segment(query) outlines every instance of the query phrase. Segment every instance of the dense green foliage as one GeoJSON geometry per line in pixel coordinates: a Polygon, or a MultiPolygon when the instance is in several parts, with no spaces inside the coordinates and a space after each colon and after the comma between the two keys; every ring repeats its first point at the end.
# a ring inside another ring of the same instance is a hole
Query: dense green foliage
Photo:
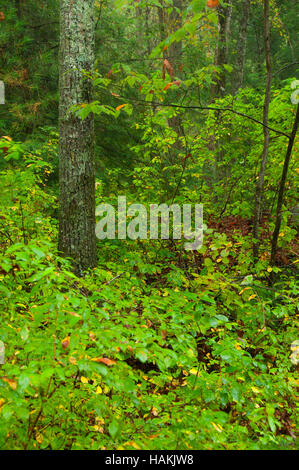
{"type": "MultiPolygon", "coordinates": [[[[183,41],[182,70],[163,65],[161,51],[165,44],[156,12],[163,5],[166,26],[171,2],[95,1],[97,22],[95,88],[95,102],[81,105],[75,110],[83,118],[92,111],[96,117],[97,202],[117,203],[117,195],[126,195],[128,203],[203,203],[206,228],[203,247],[198,251],[185,251],[181,240],[106,240],[99,242],[99,265],[80,279],[73,274],[70,260],[62,259],[57,251],[58,121],[58,1],[0,2],[5,19],[0,22],[0,79],[6,83],[6,105],[0,105],[0,254],[0,339],[5,345],[5,364],[0,366],[0,449],[295,449],[295,439],[298,358],[291,360],[291,344],[298,339],[296,266],[297,228],[289,209],[295,205],[298,174],[295,156],[290,163],[276,266],[270,266],[270,247],[275,218],[276,200],[288,138],[271,131],[270,156],[266,173],[260,239],[260,258],[255,264],[252,255],[252,226],[256,180],[263,146],[262,118],[264,93],[264,61],[258,47],[262,44],[262,2],[254,0],[249,24],[244,86],[234,93],[235,59],[241,1],[234,1],[228,64],[215,65],[213,61],[217,39],[217,15],[200,0],[184,3],[183,25],[171,38],[183,41]],[[211,84],[224,68],[228,83],[224,96],[211,96],[211,84]],[[184,132],[170,123],[176,118],[184,132]],[[225,112],[191,107],[229,109],[225,112]],[[171,102],[184,107],[168,107],[171,102]]],[[[271,2],[274,75],[269,117],[270,127],[289,135],[297,108],[290,100],[296,67],[283,68],[294,61],[295,5],[291,0],[271,2]]]]}

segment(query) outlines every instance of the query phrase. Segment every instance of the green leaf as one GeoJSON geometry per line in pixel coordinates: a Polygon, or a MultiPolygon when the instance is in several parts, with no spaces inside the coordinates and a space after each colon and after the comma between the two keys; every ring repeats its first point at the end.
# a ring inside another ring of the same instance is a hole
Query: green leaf
{"type": "Polygon", "coordinates": [[[118,425],[117,421],[113,420],[109,425],[108,429],[110,436],[114,439],[118,433],[119,429],[119,425],[118,425]]]}

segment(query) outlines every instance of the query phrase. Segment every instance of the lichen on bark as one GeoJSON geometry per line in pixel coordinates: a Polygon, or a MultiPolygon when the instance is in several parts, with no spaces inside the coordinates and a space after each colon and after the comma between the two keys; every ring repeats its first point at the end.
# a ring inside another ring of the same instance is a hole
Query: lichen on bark
{"type": "Polygon", "coordinates": [[[59,169],[60,191],[59,201],[60,205],[59,226],[59,250],[64,256],[69,257],[73,260],[75,271],[80,275],[85,269],[96,266],[95,208],[94,127],[94,120],[91,113],[86,119],[82,120],[74,115],[70,108],[75,105],[91,102],[92,96],[92,84],[90,79],[86,78],[84,72],[92,72],[94,64],[94,0],[60,0],[60,47],[59,70],[60,79],[59,83],[60,95],[59,115],[60,127],[60,143],[59,147],[60,159],[59,169]]]}

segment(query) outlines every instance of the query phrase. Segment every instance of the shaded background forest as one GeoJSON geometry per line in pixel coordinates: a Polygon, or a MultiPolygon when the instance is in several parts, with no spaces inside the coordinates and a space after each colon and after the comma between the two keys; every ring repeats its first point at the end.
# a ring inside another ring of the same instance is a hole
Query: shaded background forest
{"type": "Polygon", "coordinates": [[[2,319],[0,339],[5,345],[6,363],[0,366],[0,448],[10,449],[295,449],[298,349],[297,295],[298,227],[297,191],[298,181],[298,139],[294,139],[283,197],[277,249],[271,261],[271,244],[277,216],[277,202],[285,158],[298,107],[291,100],[298,75],[297,7],[293,0],[270,0],[270,67],[267,71],[264,25],[266,0],[234,0],[226,3],[215,0],[131,1],[95,0],[96,58],[92,103],[78,103],[77,113],[83,118],[91,112],[95,113],[96,203],[117,203],[117,195],[126,195],[128,203],[203,203],[206,241],[200,251],[186,252],[181,240],[145,241],[104,240],[98,243],[99,264],[84,277],[76,277],[69,262],[57,253],[59,161],[58,109],[59,93],[59,1],[0,0],[0,78],[6,86],[6,104],[0,106],[0,308],[2,319]],[[263,176],[261,205],[257,220],[257,239],[253,238],[262,156],[265,152],[265,129],[269,130],[268,159],[263,176]],[[262,115],[270,77],[268,125],[262,115]]]}

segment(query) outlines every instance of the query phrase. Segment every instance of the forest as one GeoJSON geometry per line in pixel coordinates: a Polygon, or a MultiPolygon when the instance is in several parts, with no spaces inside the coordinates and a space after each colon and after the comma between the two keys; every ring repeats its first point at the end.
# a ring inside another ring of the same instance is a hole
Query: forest
{"type": "Polygon", "coordinates": [[[299,338],[298,333],[298,284],[297,280],[299,211],[297,195],[299,167],[297,134],[299,118],[298,8],[292,0],[0,0],[0,318],[0,450],[83,450],[139,452],[156,450],[207,451],[297,450],[299,338]]]}

